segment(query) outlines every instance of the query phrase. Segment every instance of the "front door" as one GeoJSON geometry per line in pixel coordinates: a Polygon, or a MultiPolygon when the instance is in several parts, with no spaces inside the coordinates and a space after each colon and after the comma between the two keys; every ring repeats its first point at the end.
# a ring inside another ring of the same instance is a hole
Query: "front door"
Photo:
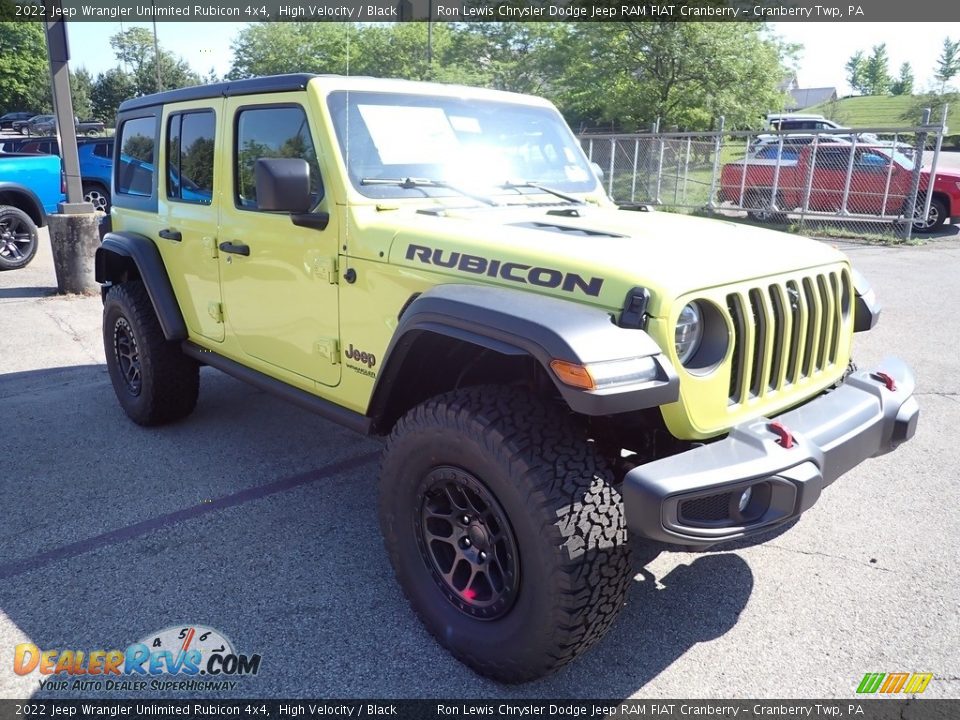
{"type": "Polygon", "coordinates": [[[329,386],[338,385],[341,373],[336,344],[339,336],[337,279],[335,269],[338,247],[336,214],[330,200],[324,197],[316,149],[301,93],[271,95],[271,105],[249,105],[249,98],[237,97],[226,99],[228,144],[232,158],[227,172],[233,177],[221,200],[220,262],[226,324],[237,341],[243,354],[288,373],[287,381],[304,386],[311,380],[329,386]],[[330,212],[330,224],[322,230],[294,225],[289,214],[258,210],[253,166],[258,158],[301,158],[309,162],[316,209],[330,212]]]}

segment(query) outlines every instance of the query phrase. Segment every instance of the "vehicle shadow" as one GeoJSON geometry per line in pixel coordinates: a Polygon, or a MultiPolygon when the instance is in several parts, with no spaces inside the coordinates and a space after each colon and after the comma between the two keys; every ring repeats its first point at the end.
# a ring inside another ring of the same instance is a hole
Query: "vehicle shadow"
{"type": "Polygon", "coordinates": [[[57,291],[57,287],[0,287],[0,299],[25,299],[46,297],[56,295],[57,291]]]}
{"type": "MultiPolygon", "coordinates": [[[[131,424],[120,412],[102,365],[0,375],[0,424],[17,432],[0,463],[0,635],[10,640],[0,647],[0,697],[130,697],[132,692],[86,689],[40,690],[37,676],[11,673],[14,645],[28,641],[44,649],[120,649],[169,626],[202,625],[223,632],[241,653],[263,657],[258,675],[229,679],[237,684],[216,694],[223,697],[386,698],[519,698],[628,697],[645,686],[695,645],[721,636],[735,626],[754,585],[752,570],[740,556],[729,552],[672,558],[653,546],[639,546],[635,553],[636,577],[621,616],[605,639],[575,662],[545,680],[518,686],[499,685],[477,676],[442,650],[421,626],[399,591],[382,546],[376,519],[378,445],[212,371],[203,371],[200,404],[190,419],[150,431],[131,424]]],[[[212,693],[148,690],[133,697],[204,697],[212,693]]]]}

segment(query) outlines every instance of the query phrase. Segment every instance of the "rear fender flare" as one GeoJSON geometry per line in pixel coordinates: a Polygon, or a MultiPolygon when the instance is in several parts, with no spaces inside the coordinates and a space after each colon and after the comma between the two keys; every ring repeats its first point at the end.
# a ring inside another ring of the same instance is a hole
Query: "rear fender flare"
{"type": "Polygon", "coordinates": [[[188,336],[186,325],[159,251],[154,243],[146,236],[130,232],[112,232],[105,235],[95,257],[95,276],[97,281],[105,286],[104,291],[111,285],[129,280],[133,274],[143,282],[167,340],[176,341],[186,340],[188,336]]]}

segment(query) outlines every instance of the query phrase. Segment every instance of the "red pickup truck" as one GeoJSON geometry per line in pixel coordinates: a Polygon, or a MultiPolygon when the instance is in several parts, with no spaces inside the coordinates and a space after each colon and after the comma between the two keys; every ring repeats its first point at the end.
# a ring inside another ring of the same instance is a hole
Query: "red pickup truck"
{"type": "MultiPolygon", "coordinates": [[[[720,200],[751,210],[750,215],[759,220],[768,220],[805,207],[810,211],[835,214],[901,216],[907,214],[905,206],[911,187],[913,161],[890,147],[858,146],[831,143],[799,148],[785,146],[782,151],[755,157],[723,165],[720,182],[720,200]],[[811,173],[811,160],[815,151],[815,159],[811,173]],[[855,153],[851,165],[851,150],[855,153]]],[[[960,217],[960,174],[937,171],[929,216],[922,222],[917,212],[913,225],[917,232],[929,232],[941,226],[951,217],[960,217]]],[[[922,171],[918,204],[924,201],[930,178],[929,172],[922,171]]]]}

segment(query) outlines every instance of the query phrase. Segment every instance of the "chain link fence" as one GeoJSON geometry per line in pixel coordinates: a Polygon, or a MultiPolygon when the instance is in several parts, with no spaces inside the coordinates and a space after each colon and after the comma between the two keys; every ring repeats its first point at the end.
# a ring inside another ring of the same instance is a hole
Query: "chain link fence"
{"type": "Polygon", "coordinates": [[[608,194],[617,202],[647,204],[669,211],[707,213],[780,227],[791,226],[804,234],[902,240],[937,229],[949,216],[949,199],[928,181],[935,173],[945,129],[944,123],[931,124],[927,112],[919,125],[911,127],[765,132],[719,131],[702,133],[644,133],[625,135],[582,134],[579,139],[590,160],[597,166],[608,194]]]}

